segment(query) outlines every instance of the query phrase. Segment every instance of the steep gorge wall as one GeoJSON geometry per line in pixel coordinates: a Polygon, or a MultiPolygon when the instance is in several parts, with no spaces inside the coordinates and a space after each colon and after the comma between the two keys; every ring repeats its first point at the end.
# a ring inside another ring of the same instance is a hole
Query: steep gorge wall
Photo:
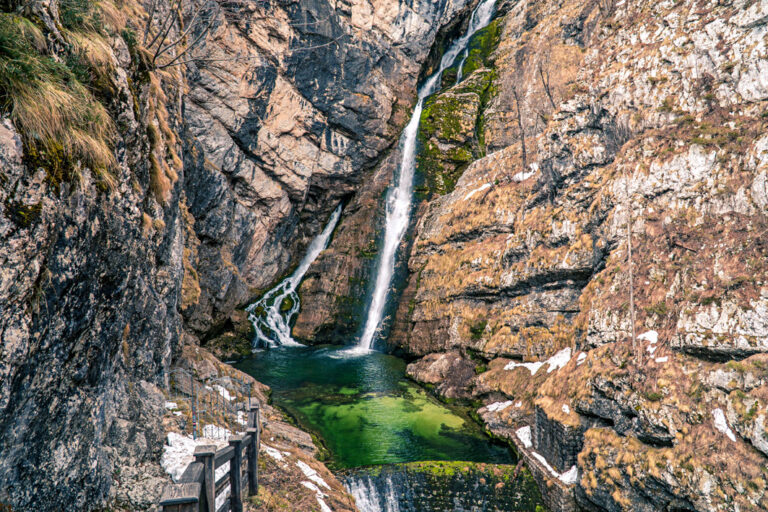
{"type": "Polygon", "coordinates": [[[212,2],[205,12],[212,21],[208,32],[203,23],[160,64],[179,56],[186,65],[161,68],[141,41],[150,11],[156,24],[169,19],[169,42],[178,38],[193,16],[194,4],[185,2],[183,12],[169,13],[170,2],[102,2],[2,2],[1,59],[33,70],[26,82],[36,94],[42,119],[71,123],[50,139],[18,103],[25,81],[3,81],[4,110],[0,133],[0,340],[0,502],[24,510],[92,509],[107,506],[134,510],[150,507],[167,478],[157,464],[163,444],[162,410],[170,365],[185,344],[210,336],[235,308],[286,270],[338,201],[355,190],[380,153],[394,140],[437,29],[466,7],[466,2],[377,3],[360,2],[224,3],[220,12],[212,2]]]}
{"type": "Polygon", "coordinates": [[[570,489],[577,503],[587,510],[762,510],[768,500],[761,469],[766,463],[766,285],[766,117],[768,94],[765,81],[768,8],[765,2],[513,2],[500,21],[499,43],[488,60],[461,83],[444,89],[422,121],[424,142],[440,148],[440,154],[421,153],[439,185],[422,211],[409,261],[410,279],[398,311],[392,346],[420,359],[408,368],[416,379],[436,383],[451,376],[445,392],[498,404],[479,411],[491,430],[523,444],[514,432],[525,424],[533,428],[532,448],[560,473],[570,470],[561,461],[576,462],[579,479],[570,489]],[[626,227],[631,216],[637,334],[652,331],[632,348],[626,227]],[[475,88],[486,80],[491,75],[489,98],[475,88]],[[449,370],[474,365],[477,375],[449,370]],[[475,93],[480,101],[454,101],[475,93]],[[728,456],[710,448],[726,444],[728,456]],[[449,119],[468,120],[451,126],[449,119]]]}

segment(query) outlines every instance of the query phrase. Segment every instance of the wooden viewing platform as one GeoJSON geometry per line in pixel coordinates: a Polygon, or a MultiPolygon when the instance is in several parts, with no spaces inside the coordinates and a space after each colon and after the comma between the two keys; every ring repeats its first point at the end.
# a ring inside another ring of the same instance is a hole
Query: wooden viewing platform
{"type": "Polygon", "coordinates": [[[260,444],[260,407],[258,401],[249,404],[248,422],[245,435],[232,435],[229,440],[229,446],[217,450],[215,445],[205,445],[197,446],[194,453],[195,462],[189,464],[177,483],[170,484],[165,488],[159,504],[162,512],[243,512],[243,472],[247,473],[248,495],[253,496],[258,493],[258,456],[260,444]],[[229,461],[229,471],[216,480],[216,470],[229,461]],[[216,507],[217,498],[222,502],[216,507]],[[229,487],[229,495],[225,493],[229,487]]]}

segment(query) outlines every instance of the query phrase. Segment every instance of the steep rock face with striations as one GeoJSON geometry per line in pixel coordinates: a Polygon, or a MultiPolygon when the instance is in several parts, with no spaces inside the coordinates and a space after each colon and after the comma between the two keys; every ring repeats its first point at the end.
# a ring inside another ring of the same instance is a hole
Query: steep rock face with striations
{"type": "Polygon", "coordinates": [[[0,502],[21,510],[91,509],[105,507],[134,510],[151,508],[167,478],[157,464],[163,445],[162,410],[170,366],[185,344],[215,332],[236,307],[289,268],[294,256],[340,199],[349,195],[395,137],[437,30],[468,5],[466,1],[401,3],[253,2],[211,2],[195,17],[197,2],[183,2],[180,12],[169,1],[73,1],[0,2],[0,94],[3,118],[0,122],[0,424],[0,502]],[[153,43],[153,33],[167,36],[153,43]]]}
{"type": "Polygon", "coordinates": [[[189,79],[190,90],[185,105],[190,180],[185,187],[199,245],[190,263],[196,270],[203,292],[184,308],[189,327],[204,336],[236,306],[248,300],[287,270],[299,250],[317,233],[338,202],[351,196],[400,132],[414,95],[417,77],[440,27],[447,24],[470,3],[466,0],[442,0],[438,2],[377,2],[357,0],[338,4],[326,1],[273,3],[243,3],[217,23],[204,42],[192,52],[201,58],[190,64],[189,79]]]}
{"type": "MultiPolygon", "coordinates": [[[[425,382],[439,382],[446,367],[458,367],[456,353],[477,363],[475,376],[464,378],[462,392],[452,382],[449,393],[485,400],[479,412],[491,430],[515,442],[536,474],[548,481],[549,504],[557,510],[762,510],[768,506],[765,481],[768,314],[767,176],[768,8],[765,2],[511,2],[500,20],[500,39],[487,62],[457,85],[448,85],[432,103],[448,105],[479,72],[494,76],[474,126],[457,126],[463,136],[435,137],[443,152],[474,140],[482,155],[467,166],[454,186],[423,205],[409,262],[410,279],[398,308],[392,346],[420,359],[409,366],[409,374],[425,382]],[[632,243],[634,322],[630,305],[629,239],[632,243]]],[[[454,175],[457,168],[434,158],[428,172],[454,175]]]]}

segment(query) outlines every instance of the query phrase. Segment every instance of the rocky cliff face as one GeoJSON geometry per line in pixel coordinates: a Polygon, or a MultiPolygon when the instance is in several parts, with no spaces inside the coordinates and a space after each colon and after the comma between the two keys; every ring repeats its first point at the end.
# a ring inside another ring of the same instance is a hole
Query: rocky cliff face
{"type": "Polygon", "coordinates": [[[417,357],[428,356],[409,367],[411,375],[428,382],[447,367],[460,368],[456,355],[482,360],[477,372],[447,386],[451,394],[481,398],[498,406],[480,410],[490,428],[526,447],[514,432],[527,424],[533,428],[530,451],[543,458],[557,476],[576,466],[579,478],[567,488],[578,505],[588,510],[757,510],[765,508],[765,392],[768,289],[766,285],[766,110],[768,91],[765,84],[767,13],[765,2],[562,2],[511,2],[499,21],[499,42],[484,61],[460,83],[443,89],[423,118],[425,148],[438,147],[439,153],[422,152],[423,169],[434,198],[423,206],[409,263],[410,279],[399,308],[393,345],[417,357]],[[629,230],[633,249],[634,323],[630,306],[628,261],[629,230]],[[727,446],[728,457],[708,447],[727,446]],[[631,342],[632,327],[643,339],[631,342]],[[470,163],[446,156],[462,154],[470,163]]]}
{"type": "Polygon", "coordinates": [[[196,301],[184,310],[190,326],[203,336],[234,307],[245,302],[287,270],[300,249],[316,234],[337,204],[357,190],[364,176],[370,175],[383,152],[397,138],[415,94],[416,80],[438,30],[469,5],[467,0],[391,4],[364,0],[337,4],[322,1],[273,4],[245,3],[218,24],[204,43],[194,50],[199,59],[189,67],[190,91],[185,104],[191,159],[188,169],[191,178],[185,186],[199,244],[192,266],[197,269],[202,291],[196,301]]]}
{"type": "Polygon", "coordinates": [[[168,1],[41,1],[0,3],[0,90],[3,118],[0,127],[0,336],[2,343],[0,366],[0,501],[21,509],[90,509],[107,505],[134,510],[151,506],[164,479],[143,466],[156,468],[163,440],[160,418],[170,364],[184,344],[207,338],[224,327],[232,310],[284,272],[340,199],[350,196],[396,136],[414,92],[416,79],[438,30],[468,5],[466,1],[400,3],[356,1],[339,4],[324,2],[251,3],[183,2],[178,10],[168,1]]]}

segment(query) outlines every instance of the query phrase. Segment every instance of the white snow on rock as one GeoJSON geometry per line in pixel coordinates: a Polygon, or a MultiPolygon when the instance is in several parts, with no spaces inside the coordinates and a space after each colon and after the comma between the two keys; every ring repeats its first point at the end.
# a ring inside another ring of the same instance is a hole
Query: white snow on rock
{"type": "Polygon", "coordinates": [[[714,425],[716,429],[727,436],[730,440],[735,442],[736,438],[734,434],[728,425],[727,421],[723,412],[721,408],[715,408],[712,412],[714,419],[714,425]]]}
{"type": "Polygon", "coordinates": [[[535,174],[535,171],[529,171],[527,172],[523,171],[516,174],[512,177],[512,180],[516,182],[521,182],[526,180],[531,177],[535,174]]]}
{"type": "Polygon", "coordinates": [[[550,473],[554,477],[569,485],[575,484],[578,480],[578,470],[576,466],[572,466],[569,470],[561,474],[554,469],[550,465],[544,457],[536,452],[532,452],[532,454],[550,473]]]}
{"type": "Polygon", "coordinates": [[[174,481],[178,480],[191,462],[195,462],[193,454],[196,446],[201,445],[221,445],[222,443],[206,438],[199,438],[195,441],[191,436],[187,436],[170,431],[167,435],[167,443],[163,448],[163,453],[161,457],[161,464],[165,471],[170,474],[174,481]]]}
{"type": "Polygon", "coordinates": [[[231,435],[231,431],[223,427],[211,424],[207,424],[202,428],[203,437],[213,439],[228,439],[231,435]]]}
{"type": "Polygon", "coordinates": [[[504,402],[496,402],[491,404],[487,406],[487,410],[491,412],[500,412],[504,410],[513,404],[513,402],[511,401],[506,401],[504,402]]]}
{"type": "Polygon", "coordinates": [[[653,330],[652,330],[642,334],[637,337],[638,340],[642,340],[647,341],[651,344],[654,344],[658,342],[658,332],[653,330]]]}
{"type": "Polygon", "coordinates": [[[245,426],[247,425],[247,414],[243,411],[237,411],[237,416],[236,420],[238,424],[245,426]]]}
{"type": "Polygon", "coordinates": [[[491,183],[487,183],[471,191],[465,196],[464,201],[468,200],[472,197],[477,193],[485,190],[491,187],[491,183]]]}
{"type": "Polygon", "coordinates": [[[326,488],[330,490],[330,486],[321,478],[317,472],[308,465],[302,461],[298,461],[297,465],[306,477],[321,486],[326,488]]]}
{"type": "Polygon", "coordinates": [[[517,367],[525,367],[530,371],[531,375],[535,375],[539,369],[544,364],[543,362],[521,363],[517,363],[513,361],[507,364],[504,368],[506,370],[511,370],[517,367]]]}
{"type": "Polygon", "coordinates": [[[302,481],[301,484],[307,488],[315,492],[317,501],[320,506],[322,512],[332,512],[332,510],[325,502],[323,498],[327,496],[317,486],[311,482],[306,481],[302,481]]]}
{"type": "Polygon", "coordinates": [[[560,474],[552,468],[545,458],[541,455],[536,452],[532,452],[533,457],[537,459],[537,460],[544,465],[547,470],[551,473],[553,477],[557,478],[561,475],[560,474]]]}
{"type": "Polygon", "coordinates": [[[571,348],[565,348],[557,353],[546,361],[549,365],[547,373],[551,373],[552,371],[561,369],[570,361],[571,357],[571,348]]]}
{"type": "Polygon", "coordinates": [[[580,352],[577,358],[577,366],[583,364],[587,357],[587,353],[583,352],[580,352]]]}
{"type": "Polygon", "coordinates": [[[531,431],[531,426],[520,427],[516,432],[516,435],[520,440],[523,444],[525,448],[532,448],[531,431]]]}
{"type": "Polygon", "coordinates": [[[658,363],[664,363],[668,361],[669,359],[668,355],[663,357],[659,357],[654,360],[658,363]]]}
{"type": "Polygon", "coordinates": [[[231,401],[234,399],[226,388],[220,385],[217,384],[212,387],[226,400],[231,401]]]}
{"type": "Polygon", "coordinates": [[[510,362],[503,368],[506,370],[512,370],[518,367],[524,367],[528,369],[533,377],[539,369],[545,364],[549,365],[546,373],[550,373],[563,367],[571,360],[571,348],[565,348],[554,355],[545,361],[525,363],[510,362]]]}
{"type": "Polygon", "coordinates": [[[578,479],[578,469],[576,465],[573,465],[569,470],[561,474],[558,478],[565,484],[570,485],[577,483],[578,479]]]}
{"type": "Polygon", "coordinates": [[[570,414],[570,409],[568,405],[564,404],[563,403],[562,410],[565,414],[570,414]]]}
{"type": "Polygon", "coordinates": [[[168,401],[166,401],[164,405],[165,405],[165,409],[173,411],[174,410],[178,409],[178,406],[176,402],[168,401]]]}
{"type": "Polygon", "coordinates": [[[280,451],[276,449],[266,445],[262,443],[261,447],[269,456],[278,461],[282,461],[283,460],[283,456],[280,451]]]}

